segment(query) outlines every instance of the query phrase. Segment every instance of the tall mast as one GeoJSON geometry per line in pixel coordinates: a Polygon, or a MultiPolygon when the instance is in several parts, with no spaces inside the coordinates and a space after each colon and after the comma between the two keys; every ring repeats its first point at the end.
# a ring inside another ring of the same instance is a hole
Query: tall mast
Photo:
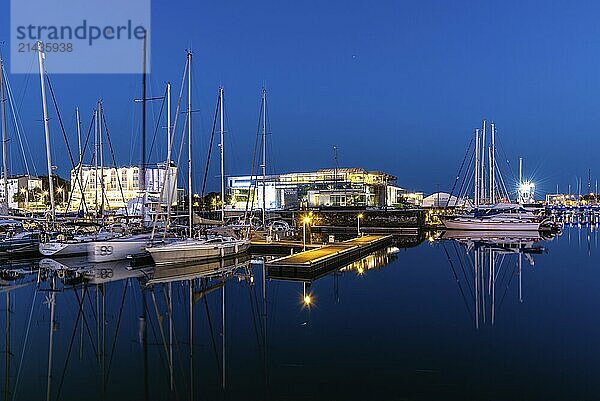
{"type": "Polygon", "coordinates": [[[485,144],[486,140],[486,121],[484,118],[482,125],[482,129],[481,134],[482,138],[480,146],[481,146],[480,169],[480,183],[481,187],[480,192],[480,201],[485,201],[487,198],[486,194],[485,179],[485,170],[486,148],[485,144]]]}
{"type": "Polygon", "coordinates": [[[192,104],[192,76],[191,72],[192,62],[192,54],[189,50],[187,54],[188,74],[188,102],[187,109],[188,131],[188,221],[189,237],[193,238],[193,218],[192,209],[193,205],[192,182],[192,154],[191,156],[192,148],[192,120],[191,116],[192,104]]]}
{"type": "MultiPolygon", "coordinates": [[[[81,143],[81,125],[79,109],[77,106],[76,111],[77,137],[78,137],[78,152],[79,156],[78,171],[78,178],[77,178],[81,191],[81,195],[80,208],[83,201],[84,197],[82,181],[82,163],[83,159],[81,143]]],[[[70,189],[73,191],[73,188],[70,189]]]]}
{"type": "Polygon", "coordinates": [[[42,42],[38,42],[38,57],[41,88],[42,103],[43,111],[45,135],[46,150],[49,186],[49,192],[51,207],[50,209],[52,220],[54,220],[55,214],[54,189],[52,171],[51,151],[50,146],[49,121],[47,108],[45,84],[44,78],[45,74],[44,67],[44,62],[45,56],[43,52],[43,47],[42,42]]]}
{"type": "Polygon", "coordinates": [[[147,62],[147,35],[144,36],[143,51],[143,62],[142,85],[142,124],[141,141],[141,151],[139,175],[139,187],[142,198],[142,203],[141,207],[142,215],[142,225],[145,218],[145,204],[146,170],[146,102],[147,62]]]}
{"type": "Polygon", "coordinates": [[[263,228],[266,228],[266,175],[267,159],[266,161],[267,146],[266,139],[267,141],[266,132],[266,98],[267,94],[266,92],[266,88],[263,88],[262,94],[263,110],[263,134],[262,165],[263,184],[262,199],[262,205],[263,203],[262,212],[262,220],[263,228]]]}
{"type": "Polygon", "coordinates": [[[522,195],[522,186],[523,182],[522,173],[523,160],[521,156],[519,159],[519,183],[517,192],[518,196],[517,197],[517,201],[518,203],[522,203],[523,202],[522,195]]]}
{"type": "Polygon", "coordinates": [[[80,108],[76,107],[76,120],[77,128],[78,148],[79,160],[81,164],[82,158],[81,135],[81,125],[79,109],[80,108]]]}
{"type": "Polygon", "coordinates": [[[492,121],[490,126],[491,130],[491,150],[490,165],[489,169],[490,173],[490,185],[489,189],[490,193],[490,200],[492,204],[495,203],[495,145],[495,125],[492,121]]]}
{"type": "Polygon", "coordinates": [[[2,139],[3,165],[3,176],[4,198],[5,212],[8,213],[9,204],[8,193],[8,179],[7,156],[7,138],[6,115],[5,103],[6,103],[4,83],[4,69],[3,60],[0,53],[0,100],[2,139]]]}
{"type": "Polygon", "coordinates": [[[164,186],[168,189],[167,200],[167,219],[170,219],[171,206],[172,200],[172,195],[171,184],[172,178],[170,174],[171,170],[170,168],[171,162],[171,84],[169,81],[167,84],[167,156],[165,174],[165,180],[164,186]]]}
{"type": "Polygon", "coordinates": [[[224,112],[223,93],[224,95],[223,87],[220,87],[219,90],[220,115],[220,161],[221,183],[221,222],[224,223],[225,218],[224,213],[225,201],[224,168],[224,112]]]}
{"type": "Polygon", "coordinates": [[[98,129],[99,139],[99,147],[100,169],[100,174],[101,196],[101,216],[104,220],[105,198],[105,182],[104,171],[103,148],[103,134],[102,130],[103,122],[103,118],[102,101],[98,101],[98,119],[99,125],[98,129]]]}
{"type": "Polygon", "coordinates": [[[98,206],[98,188],[99,184],[98,179],[98,157],[99,153],[98,144],[98,129],[99,111],[97,107],[94,113],[94,190],[95,188],[94,195],[95,199],[94,204],[94,211],[97,218],[98,206]]]}
{"type": "Polygon", "coordinates": [[[474,206],[478,207],[479,203],[479,196],[480,184],[479,179],[480,167],[480,134],[479,129],[475,129],[475,158],[474,181],[474,206]]]}

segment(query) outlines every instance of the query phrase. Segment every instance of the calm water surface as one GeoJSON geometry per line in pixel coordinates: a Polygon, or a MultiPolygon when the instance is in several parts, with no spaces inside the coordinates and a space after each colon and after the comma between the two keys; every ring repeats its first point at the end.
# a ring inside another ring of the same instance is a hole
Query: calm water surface
{"type": "Polygon", "coordinates": [[[5,265],[0,290],[2,336],[0,368],[3,400],[215,400],[222,399],[331,400],[368,399],[430,400],[447,399],[492,400],[594,400],[599,398],[600,352],[600,281],[597,230],[573,227],[551,240],[495,243],[446,240],[426,241],[411,248],[389,248],[342,269],[307,280],[270,271],[265,279],[260,258],[178,269],[126,269],[124,264],[104,265],[76,272],[82,261],[65,261],[62,266],[50,262],[5,265]]]}

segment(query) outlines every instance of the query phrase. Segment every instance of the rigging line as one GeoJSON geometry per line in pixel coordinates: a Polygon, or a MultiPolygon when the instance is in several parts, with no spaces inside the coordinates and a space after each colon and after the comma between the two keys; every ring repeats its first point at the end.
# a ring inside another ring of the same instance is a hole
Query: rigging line
{"type": "Polygon", "coordinates": [[[16,399],[17,391],[20,379],[21,371],[23,364],[24,357],[26,349],[27,342],[29,337],[32,319],[36,298],[37,298],[38,290],[37,288],[34,292],[33,296],[27,325],[24,338],[23,339],[22,350],[18,369],[17,374],[13,388],[13,401],[16,399]]]}
{"type": "Polygon", "coordinates": [[[499,302],[498,308],[502,308],[500,307],[502,306],[507,293],[513,278],[515,275],[514,273],[517,267],[517,264],[515,264],[512,269],[510,276],[510,278],[505,288],[505,290],[499,302]]]}
{"type": "MultiPolygon", "coordinates": [[[[72,336],[71,337],[65,362],[57,392],[56,401],[60,400],[60,396],[66,373],[75,337],[81,316],[83,312],[83,304],[79,304],[79,311],[75,323],[72,336]]],[[[72,287],[73,291],[76,292],[75,287],[72,287]]]]}
{"type": "MultiPolygon", "coordinates": [[[[203,298],[206,311],[209,328],[211,334],[211,338],[213,347],[214,354],[216,359],[217,366],[219,371],[219,376],[223,375],[222,374],[222,368],[221,363],[219,359],[216,343],[214,336],[214,331],[211,318],[207,300],[207,296],[204,296],[203,298]]],[[[206,289],[205,283],[203,281],[203,289],[206,289]]]]}
{"type": "MultiPolygon", "coordinates": [[[[187,119],[185,119],[184,122],[180,144],[178,154],[177,167],[174,178],[174,182],[177,182],[179,175],[180,168],[179,168],[183,151],[183,146],[185,142],[187,125],[187,119]]],[[[155,229],[158,218],[158,213],[155,214],[155,219],[153,222],[153,227],[152,231],[151,238],[154,238],[155,229]]],[[[166,238],[167,232],[170,227],[170,218],[168,218],[165,227],[163,238],[166,238]]],[[[159,201],[159,212],[161,206],[159,201]]],[[[161,190],[161,198],[163,192],[161,190]]],[[[170,169],[170,165],[168,168],[170,169]]],[[[164,184],[163,187],[164,190],[164,184]]],[[[173,143],[175,142],[170,142],[173,143]]]]}
{"type": "Polygon", "coordinates": [[[151,296],[153,303],[160,332],[167,362],[167,368],[172,365],[173,362],[170,357],[167,345],[167,342],[162,323],[163,319],[159,312],[154,291],[154,287],[151,287],[151,296]]]}
{"type": "MultiPolygon", "coordinates": [[[[144,310],[148,317],[147,321],[148,321],[150,328],[151,328],[154,341],[157,341],[157,337],[158,338],[155,325],[153,321],[150,317],[151,316],[149,313],[147,303],[145,304],[144,310]]],[[[168,365],[164,359],[161,353],[158,353],[160,361],[164,364],[164,367],[168,369],[168,365]]],[[[155,344],[157,343],[153,342],[149,344],[152,345],[157,345],[155,344]]],[[[148,291],[147,290],[147,289],[143,289],[142,292],[148,291]]]]}
{"type": "MultiPolygon", "coordinates": [[[[500,178],[500,182],[505,193],[508,200],[509,199],[510,201],[510,194],[507,189],[503,176],[500,174],[498,174],[499,178],[500,178]]],[[[498,170],[499,172],[499,167],[498,170]]]]}
{"type": "Polygon", "coordinates": [[[110,374],[112,363],[120,326],[121,322],[122,312],[123,314],[124,305],[126,297],[127,290],[129,286],[129,278],[127,278],[125,284],[125,288],[124,288],[122,297],[115,331],[115,335],[111,349],[105,380],[104,386],[107,385],[110,374]]]}
{"type": "Polygon", "coordinates": [[[516,175],[513,171],[508,157],[502,142],[501,137],[496,136],[496,141],[497,145],[501,150],[505,158],[506,163],[508,167],[508,171],[511,176],[512,179],[516,181],[516,175]]]}
{"type": "MultiPolygon", "coordinates": [[[[170,142],[173,144],[175,139],[177,124],[181,108],[181,104],[183,96],[185,86],[186,78],[188,75],[188,65],[189,61],[187,58],[185,63],[182,78],[179,95],[175,112],[174,117],[173,125],[172,126],[170,142]]],[[[183,120],[187,122],[187,118],[183,120]]],[[[185,133],[185,128],[184,131],[185,133]]],[[[178,165],[179,167],[179,162],[178,165]]]]}
{"type": "Polygon", "coordinates": [[[463,300],[466,308],[471,319],[472,321],[476,320],[470,308],[468,303],[464,292],[460,281],[456,273],[453,262],[452,261],[448,252],[445,244],[443,244],[443,248],[447,258],[452,270],[454,278],[458,286],[463,300]]]}
{"type": "Polygon", "coordinates": [[[464,156],[458,172],[458,174],[455,180],[451,190],[450,195],[446,204],[446,208],[447,207],[454,192],[454,190],[459,179],[461,175],[463,167],[468,156],[470,152],[471,146],[474,140],[474,139],[471,135],[471,140],[468,146],[467,151],[464,156]]]}
{"type": "Polygon", "coordinates": [[[47,74],[46,76],[46,80],[48,84],[53,102],[57,115],[62,134],[63,134],[63,139],[65,140],[65,144],[67,148],[69,157],[71,162],[71,166],[74,170],[75,166],[74,159],[70,148],[67,136],[59,109],[53,89],[50,78],[47,74]]]}
{"type": "Polygon", "coordinates": [[[208,148],[208,154],[204,174],[201,190],[200,203],[200,209],[203,210],[203,206],[205,189],[209,168],[213,145],[216,128],[217,120],[220,106],[222,108],[220,96],[218,96],[215,111],[211,136],[210,141],[208,148]]]}
{"type": "Polygon", "coordinates": [[[166,101],[167,96],[166,92],[166,88],[165,90],[165,94],[163,97],[155,98],[156,100],[161,99],[162,99],[161,106],[155,127],[151,144],[151,147],[149,151],[149,158],[151,158],[154,147],[156,140],[158,129],[159,131],[160,123],[161,119],[166,101]]]}
{"type": "MultiPolygon", "coordinates": [[[[46,76],[46,80],[48,83],[53,103],[54,104],[64,141],[67,148],[69,157],[71,162],[71,167],[74,171],[75,167],[74,160],[65,129],[58,105],[56,99],[52,84],[50,78],[47,74],[46,76]]],[[[82,194],[82,201],[85,206],[85,201],[83,193],[83,187],[79,181],[80,190],[82,194]]],[[[65,211],[65,217],[67,213],[68,205],[65,211]]]]}
{"type": "MultiPolygon", "coordinates": [[[[94,122],[94,115],[93,113],[88,131],[84,145],[82,149],[82,159],[79,164],[78,169],[76,169],[77,174],[76,175],[75,182],[79,182],[80,180],[81,171],[83,168],[83,157],[85,154],[89,141],[91,134],[92,129],[94,122]]],[[[85,201],[85,196],[83,190],[81,190],[82,202],[87,211],[87,205],[85,201]]],[[[70,204],[74,194],[74,192],[71,188],[71,192],[69,196],[68,204],[70,204]]],[[[79,186],[85,188],[87,180],[85,184],[81,182],[79,184],[79,186]]],[[[88,178],[89,180],[89,175],[88,178]]]]}
{"type": "Polygon", "coordinates": [[[254,187],[254,195],[252,198],[252,203],[253,204],[249,205],[251,195],[252,183],[252,179],[254,175],[254,169],[257,162],[257,152],[259,144],[260,132],[261,125],[262,121],[261,117],[263,113],[263,102],[261,97],[258,122],[257,127],[256,136],[251,165],[251,170],[249,183],[244,216],[244,223],[246,222],[248,211],[249,206],[251,211],[250,222],[251,222],[253,216],[253,212],[256,195],[256,190],[258,183],[257,184],[258,179],[257,178],[254,187]]]}
{"type": "MultiPolygon", "coordinates": [[[[31,59],[31,61],[28,72],[25,79],[25,84],[21,93],[21,98],[18,102],[16,109],[18,113],[22,108],[22,106],[26,96],[27,90],[30,80],[30,76],[32,76],[33,69],[36,62],[37,56],[34,55],[31,59]]],[[[24,135],[23,138],[32,164],[34,175],[37,176],[37,169],[35,163],[26,135],[24,135]]],[[[19,121],[22,131],[24,131],[24,126],[21,119],[20,114],[17,117],[19,121]]],[[[28,176],[29,174],[29,170],[27,166],[28,176]]],[[[27,163],[26,158],[23,162],[27,163]]]]}
{"type": "MultiPolygon", "coordinates": [[[[182,351],[180,345],[180,343],[177,338],[177,333],[176,326],[177,325],[173,324],[173,338],[177,353],[177,359],[179,367],[182,372],[184,371],[182,360],[183,360],[182,355],[182,351]]],[[[168,298],[166,287],[163,286],[163,292],[165,293],[165,297],[167,305],[172,305],[168,302],[169,300],[169,296],[168,298]]],[[[177,387],[175,383],[174,388],[175,386],[175,390],[177,393],[177,387]]],[[[170,309],[170,313],[174,312],[173,311],[171,307],[170,309]]],[[[182,302],[181,296],[178,302],[182,302]]]]}
{"type": "Polygon", "coordinates": [[[474,290],[473,289],[471,285],[471,281],[467,275],[467,274],[464,268],[464,264],[462,259],[458,251],[458,249],[455,243],[453,241],[453,246],[458,259],[460,264],[461,269],[471,296],[471,297],[475,298],[474,290]]]}
{"type": "MultiPolygon", "coordinates": [[[[253,297],[254,287],[254,286],[249,285],[248,288],[248,293],[250,300],[250,304],[252,312],[252,316],[254,329],[257,341],[259,348],[262,348],[262,345],[261,336],[258,330],[258,325],[256,317],[258,308],[258,304],[255,308],[255,302],[256,296],[253,297]]],[[[262,327],[261,330],[262,332],[262,327]]],[[[262,356],[262,351],[261,354],[262,356]]]]}
{"type": "MultiPolygon", "coordinates": [[[[126,204],[126,201],[118,169],[114,150],[110,136],[107,122],[105,114],[103,108],[102,104],[100,104],[101,110],[102,122],[104,126],[104,132],[106,135],[107,139],[112,160],[115,167],[115,172],[120,192],[122,197],[122,201],[126,204]]],[[[125,211],[126,217],[128,217],[128,211],[126,206],[125,211]]],[[[107,201],[108,204],[108,198],[107,201]]]]}
{"type": "MultiPolygon", "coordinates": [[[[467,178],[470,178],[471,172],[471,168],[473,165],[473,161],[475,157],[475,152],[472,152],[469,161],[465,170],[465,174],[462,176],[462,180],[459,189],[458,193],[458,198],[465,196],[469,186],[467,178]]],[[[469,145],[467,152],[470,152],[471,146],[469,145]]],[[[451,196],[454,190],[454,186],[451,194],[451,196]]],[[[472,139],[471,144],[473,141],[472,139]]],[[[459,178],[458,176],[457,179],[459,178]]]]}
{"type": "MultiPolygon", "coordinates": [[[[88,323],[86,317],[85,319],[85,314],[83,314],[83,319],[87,332],[88,336],[90,340],[90,344],[92,348],[97,359],[99,358],[99,354],[93,342],[93,337],[88,323]]],[[[79,295],[77,292],[75,292],[78,303],[82,305],[82,309],[84,304],[86,295],[87,295],[87,297],[90,302],[90,310],[91,308],[93,315],[94,313],[94,307],[91,303],[91,299],[87,290],[87,286],[84,286],[84,294],[82,298],[80,300],[79,295]]]]}
{"type": "Polygon", "coordinates": [[[3,72],[5,79],[5,84],[7,92],[10,107],[12,111],[13,122],[19,143],[23,159],[23,161],[27,175],[30,175],[29,167],[25,153],[22,139],[21,134],[22,122],[20,125],[19,122],[20,118],[17,113],[18,113],[14,103],[14,97],[6,71],[3,72]]]}

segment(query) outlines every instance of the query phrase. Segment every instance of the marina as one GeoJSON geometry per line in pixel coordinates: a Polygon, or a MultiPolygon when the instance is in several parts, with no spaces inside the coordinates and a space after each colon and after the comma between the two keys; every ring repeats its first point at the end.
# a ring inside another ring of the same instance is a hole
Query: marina
{"type": "Polygon", "coordinates": [[[355,400],[592,401],[600,399],[600,323],[595,315],[600,308],[600,180],[597,100],[600,90],[597,27],[600,2],[408,2],[279,2],[271,0],[218,2],[127,0],[6,0],[0,11],[0,401],[200,401],[351,401],[355,400]]]}

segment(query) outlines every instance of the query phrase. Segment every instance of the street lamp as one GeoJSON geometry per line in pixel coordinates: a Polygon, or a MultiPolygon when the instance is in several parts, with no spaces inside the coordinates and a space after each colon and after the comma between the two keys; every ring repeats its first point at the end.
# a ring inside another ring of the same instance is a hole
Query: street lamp
{"type": "Polygon", "coordinates": [[[58,187],[57,190],[58,193],[62,194],[62,203],[64,204],[65,202],[64,191],[63,187],[58,187]]]}
{"type": "Polygon", "coordinates": [[[362,213],[359,213],[357,216],[357,234],[360,238],[361,235],[360,226],[360,220],[364,217],[362,213]]]}
{"type": "Polygon", "coordinates": [[[28,195],[27,189],[25,187],[21,187],[19,190],[20,193],[24,195],[24,205],[25,209],[27,207],[28,195]]]}
{"type": "Polygon", "coordinates": [[[302,221],[303,223],[303,251],[306,251],[306,225],[310,223],[311,220],[309,216],[305,216],[302,221]]]}

